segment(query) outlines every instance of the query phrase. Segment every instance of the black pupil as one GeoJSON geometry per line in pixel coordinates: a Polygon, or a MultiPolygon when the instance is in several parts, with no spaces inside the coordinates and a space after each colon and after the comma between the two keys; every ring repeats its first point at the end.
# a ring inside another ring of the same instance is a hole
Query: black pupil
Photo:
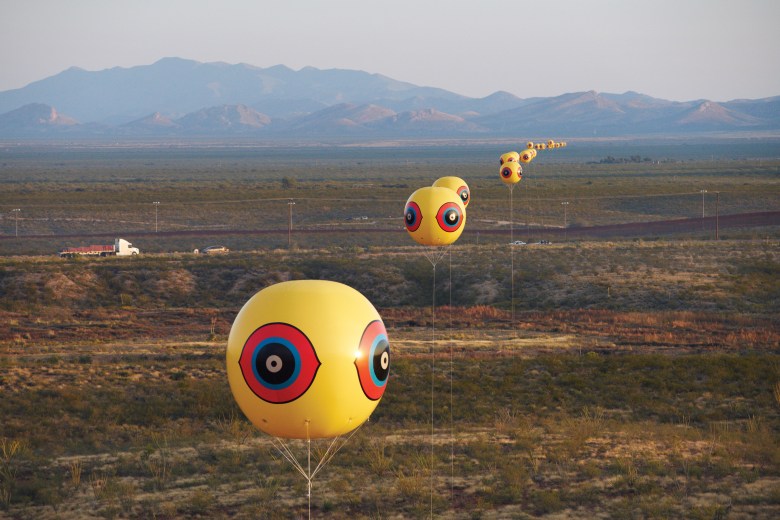
{"type": "Polygon", "coordinates": [[[461,197],[464,202],[468,200],[469,196],[468,192],[464,190],[461,194],[461,197]]]}
{"type": "Polygon", "coordinates": [[[504,169],[502,172],[502,173],[505,177],[509,177],[511,175],[511,171],[508,169],[504,169]]]}
{"type": "Polygon", "coordinates": [[[264,381],[273,385],[282,384],[288,381],[292,376],[295,370],[295,359],[289,348],[279,343],[267,343],[258,354],[256,360],[256,368],[257,372],[264,381]]]}
{"type": "Polygon", "coordinates": [[[415,218],[415,215],[413,211],[412,210],[408,210],[406,214],[406,218],[407,222],[411,223],[414,222],[415,218]]]}
{"type": "Polygon", "coordinates": [[[455,210],[451,210],[447,212],[446,217],[447,221],[454,224],[458,221],[458,215],[456,211],[455,210]]]}
{"type": "Polygon", "coordinates": [[[381,340],[375,350],[373,361],[372,359],[374,372],[378,380],[383,381],[387,379],[389,372],[389,345],[386,340],[381,340]],[[383,356],[384,358],[384,367],[383,364],[383,356]]]}

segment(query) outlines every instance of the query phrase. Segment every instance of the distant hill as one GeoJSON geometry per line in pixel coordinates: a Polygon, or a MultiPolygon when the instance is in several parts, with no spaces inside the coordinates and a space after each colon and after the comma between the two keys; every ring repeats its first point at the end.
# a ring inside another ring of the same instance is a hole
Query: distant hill
{"type": "Polygon", "coordinates": [[[0,137],[58,137],[185,136],[344,137],[371,137],[526,136],[552,135],[564,137],[702,133],[707,132],[780,131],[780,97],[719,103],[706,100],[672,102],[633,92],[618,94],[587,92],[570,93],[554,97],[522,99],[502,91],[483,98],[471,98],[437,88],[422,87],[363,71],[307,68],[296,71],[280,65],[263,69],[246,64],[204,63],[176,58],[166,58],[149,65],[92,72],[74,68],[18,89],[0,92],[0,137]]]}
{"type": "Polygon", "coordinates": [[[48,105],[40,103],[32,103],[16,109],[4,114],[0,115],[0,134],[7,132],[13,132],[22,134],[41,133],[54,128],[62,129],[77,126],[78,122],[73,118],[60,114],[52,107],[48,105]]]}
{"type": "Polygon", "coordinates": [[[382,100],[399,101],[417,96],[456,99],[463,97],[440,89],[421,87],[391,79],[381,75],[349,70],[321,70],[309,67],[296,71],[281,65],[264,69],[244,64],[204,63],[176,58],[165,58],[153,64],[128,68],[115,68],[94,72],[71,68],[59,74],[30,84],[23,88],[0,93],[0,114],[31,103],[47,103],[84,122],[123,124],[156,112],[177,117],[208,107],[226,105],[245,105],[261,110],[276,103],[290,108],[291,112],[274,114],[275,117],[286,117],[302,110],[307,112],[344,102],[362,104],[382,100]]]}

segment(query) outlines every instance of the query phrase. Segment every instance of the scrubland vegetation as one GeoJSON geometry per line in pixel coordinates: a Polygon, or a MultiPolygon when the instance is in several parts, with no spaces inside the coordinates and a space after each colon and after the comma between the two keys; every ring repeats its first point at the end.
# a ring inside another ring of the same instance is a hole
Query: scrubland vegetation
{"type": "MultiPolygon", "coordinates": [[[[317,149],[292,150],[287,164],[276,156],[255,158],[224,150],[188,157],[184,151],[158,151],[133,155],[131,151],[70,152],[63,158],[27,154],[0,164],[0,180],[2,184],[0,226],[3,235],[56,235],[46,239],[0,240],[0,254],[53,254],[68,245],[88,245],[97,238],[56,238],[64,234],[114,234],[130,239],[145,252],[191,251],[217,241],[235,250],[264,250],[287,246],[291,199],[294,244],[301,248],[338,246],[399,246],[408,244],[401,218],[405,201],[414,190],[448,174],[458,176],[468,181],[473,195],[461,244],[507,243],[510,193],[497,179],[498,163],[490,149],[474,150],[475,157],[467,158],[460,149],[444,147],[436,151],[396,150],[398,157],[385,155],[389,152],[360,150],[328,152],[317,149]],[[197,232],[201,235],[168,237],[164,233],[197,232]],[[216,232],[236,231],[228,236],[216,236],[216,232]],[[269,233],[245,235],[250,231],[269,233]]],[[[544,230],[564,227],[563,202],[567,202],[566,226],[573,227],[688,218],[713,217],[717,209],[720,215],[776,210],[780,189],[779,160],[663,161],[635,164],[598,164],[547,162],[543,156],[525,168],[525,176],[513,193],[513,215],[519,239],[538,241],[549,237],[544,230]]],[[[750,230],[722,230],[721,238],[767,238],[766,229],[750,230]]],[[[709,223],[690,238],[713,238],[714,226],[709,223]]],[[[556,233],[554,241],[561,242],[564,237],[556,233]]]]}
{"type": "MultiPolygon", "coordinates": [[[[209,258],[186,253],[209,237],[143,237],[141,257],[67,260],[54,257],[51,240],[0,240],[0,518],[306,518],[306,483],[282,458],[268,439],[247,422],[231,398],[224,367],[226,339],[237,311],[256,290],[285,279],[320,278],[342,281],[358,289],[376,305],[388,328],[392,352],[390,386],[372,417],[313,481],[312,518],[775,518],[780,516],[780,256],[776,227],[759,230],[731,230],[715,242],[711,233],[608,241],[560,241],[514,249],[515,294],[512,306],[510,249],[502,235],[466,235],[436,267],[436,342],[432,342],[431,266],[402,233],[299,235],[288,250],[286,235],[222,236],[233,252],[209,258]]],[[[297,224],[361,226],[343,219],[360,213],[400,226],[399,209],[412,187],[448,173],[468,178],[474,194],[469,224],[489,229],[506,216],[506,190],[493,186],[495,170],[441,159],[422,165],[361,156],[369,186],[359,184],[363,165],[330,160],[304,173],[300,164],[211,159],[185,179],[179,162],[152,157],[149,165],[106,161],[99,153],[97,159],[8,163],[37,173],[25,181],[4,179],[3,204],[24,197],[24,230],[128,233],[154,224],[153,200],[161,200],[162,226],[286,226],[288,195],[295,193],[297,224]],[[146,212],[132,223],[116,206],[127,201],[146,212]],[[226,170],[211,180],[206,170],[222,161],[226,170]],[[252,200],[249,204],[222,202],[215,211],[207,201],[252,200]],[[57,211],[57,219],[30,218],[57,211]]],[[[518,224],[527,215],[523,203],[534,192],[557,211],[561,198],[576,194],[589,213],[574,218],[595,222],[646,220],[673,213],[691,217],[701,212],[700,186],[721,190],[721,211],[745,212],[777,209],[777,163],[733,161],[726,166],[707,163],[533,165],[526,191],[515,191],[518,224]],[[696,188],[687,196],[633,198],[640,193],[679,193],[681,181],[696,188]],[[649,175],[649,166],[667,169],[649,175]]],[[[304,444],[292,446],[303,457],[304,444]]]]}
{"type": "MultiPolygon", "coordinates": [[[[453,364],[453,428],[449,421],[449,363],[443,362],[436,374],[434,459],[430,459],[429,404],[430,358],[404,354],[404,339],[415,335],[399,332],[391,387],[369,423],[348,443],[314,483],[313,517],[426,517],[430,510],[430,484],[434,480],[434,514],[449,517],[522,517],[564,512],[581,517],[651,517],[776,516],[780,459],[777,441],[777,358],[767,354],[701,354],[677,356],[638,354],[627,356],[563,353],[529,357],[457,356],[453,364]]],[[[177,518],[194,516],[291,518],[306,513],[305,483],[277,454],[267,439],[249,426],[234,405],[223,374],[223,347],[159,345],[122,353],[103,348],[76,355],[61,351],[4,362],[2,483],[8,515],[28,518],[100,516],[177,518]]]]}

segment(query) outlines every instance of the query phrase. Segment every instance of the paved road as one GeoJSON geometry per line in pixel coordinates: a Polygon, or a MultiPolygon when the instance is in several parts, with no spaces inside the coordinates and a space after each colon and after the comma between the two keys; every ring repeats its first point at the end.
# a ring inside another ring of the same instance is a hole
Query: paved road
{"type": "MultiPolygon", "coordinates": [[[[696,233],[703,229],[714,234],[716,224],[714,216],[703,218],[694,218],[580,227],[570,227],[565,230],[561,227],[532,228],[518,227],[513,230],[516,236],[525,233],[539,234],[543,232],[547,236],[588,237],[608,238],[613,237],[634,237],[668,235],[678,233],[696,233]]],[[[155,232],[151,231],[122,231],[121,235],[132,240],[137,237],[155,236],[160,237],[207,236],[211,237],[238,235],[279,235],[288,233],[287,227],[277,229],[260,229],[184,230],[155,232]]],[[[780,211],[745,213],[719,216],[717,225],[720,229],[780,226],[780,211]]],[[[334,227],[296,227],[293,231],[294,235],[307,234],[355,233],[400,233],[404,231],[399,218],[398,228],[356,227],[352,226],[334,227]]],[[[82,233],[48,235],[20,235],[18,239],[73,238],[114,238],[118,232],[82,233]]],[[[470,228],[468,233],[477,233],[489,235],[509,235],[509,229],[478,229],[470,228]]],[[[1,235],[0,240],[11,240],[18,238],[13,235],[1,235]]]]}

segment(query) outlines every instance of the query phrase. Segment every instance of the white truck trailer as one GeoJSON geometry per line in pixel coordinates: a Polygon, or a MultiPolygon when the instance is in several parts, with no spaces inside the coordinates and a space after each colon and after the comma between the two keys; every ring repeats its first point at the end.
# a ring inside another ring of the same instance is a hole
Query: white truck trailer
{"type": "Polygon", "coordinates": [[[59,257],[72,258],[78,256],[98,256],[102,257],[109,256],[129,256],[138,255],[140,252],[138,248],[132,246],[132,244],[125,239],[117,238],[113,245],[93,245],[82,247],[73,247],[65,248],[59,252],[59,257]]]}

